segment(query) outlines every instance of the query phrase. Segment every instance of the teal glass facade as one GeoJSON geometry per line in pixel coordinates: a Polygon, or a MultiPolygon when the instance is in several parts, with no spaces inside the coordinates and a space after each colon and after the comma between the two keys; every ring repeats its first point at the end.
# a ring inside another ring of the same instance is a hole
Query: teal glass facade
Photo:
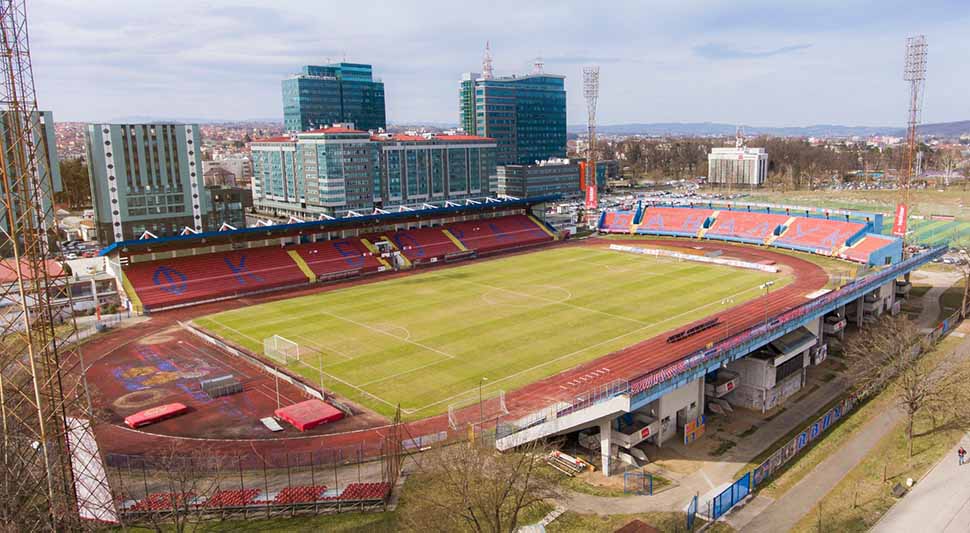
{"type": "Polygon", "coordinates": [[[348,63],[338,63],[324,66],[305,66],[301,73],[282,81],[282,95],[284,115],[284,125],[287,131],[302,132],[338,123],[353,123],[356,128],[362,130],[378,130],[386,127],[384,83],[374,79],[371,65],[348,63]]]}
{"type": "Polygon", "coordinates": [[[349,210],[367,212],[376,207],[389,207],[420,204],[424,202],[482,197],[490,194],[488,179],[496,174],[495,141],[486,138],[456,135],[422,136],[396,135],[372,135],[331,127],[288,137],[253,141],[251,145],[253,166],[253,199],[257,210],[282,215],[315,218],[322,214],[337,216],[349,210]]]}
{"type": "Polygon", "coordinates": [[[546,74],[488,79],[479,78],[472,80],[469,74],[460,84],[460,113],[459,120],[466,132],[495,139],[497,143],[497,164],[531,164],[537,161],[566,156],[566,93],[564,87],[564,77],[546,74]]]}

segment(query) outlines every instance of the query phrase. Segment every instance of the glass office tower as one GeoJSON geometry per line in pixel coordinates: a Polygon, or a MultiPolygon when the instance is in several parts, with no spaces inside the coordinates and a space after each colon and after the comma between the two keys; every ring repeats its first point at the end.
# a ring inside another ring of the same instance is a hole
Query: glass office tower
{"type": "Polygon", "coordinates": [[[460,85],[460,123],[467,133],[495,139],[497,143],[497,164],[532,164],[539,160],[566,156],[566,95],[563,76],[548,74],[500,77],[487,79],[466,73],[460,85]]]}
{"type": "Polygon", "coordinates": [[[374,79],[371,65],[348,63],[338,63],[319,66],[304,66],[301,73],[282,81],[282,91],[285,129],[294,132],[302,132],[338,123],[353,123],[356,128],[366,131],[386,128],[384,85],[382,81],[374,79]]]}

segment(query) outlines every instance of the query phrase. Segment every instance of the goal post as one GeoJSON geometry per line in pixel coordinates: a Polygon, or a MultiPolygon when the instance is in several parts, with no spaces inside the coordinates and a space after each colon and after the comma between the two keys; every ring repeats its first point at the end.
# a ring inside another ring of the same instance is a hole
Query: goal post
{"type": "Polygon", "coordinates": [[[285,364],[300,360],[300,348],[299,344],[279,335],[273,335],[273,336],[265,338],[263,342],[264,354],[268,357],[285,364]]]}
{"type": "Polygon", "coordinates": [[[477,424],[481,422],[488,422],[509,414],[504,390],[494,390],[481,397],[476,395],[467,397],[463,400],[448,404],[448,421],[451,428],[455,431],[462,425],[462,421],[471,424],[477,424]],[[462,415],[458,412],[463,410],[467,410],[462,415]]]}

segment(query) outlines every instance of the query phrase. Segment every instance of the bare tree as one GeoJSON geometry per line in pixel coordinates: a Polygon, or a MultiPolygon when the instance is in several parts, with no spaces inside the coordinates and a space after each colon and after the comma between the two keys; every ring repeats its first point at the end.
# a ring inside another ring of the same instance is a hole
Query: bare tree
{"type": "Polygon", "coordinates": [[[885,389],[890,390],[896,404],[907,417],[908,454],[913,455],[914,420],[918,414],[925,412],[935,419],[941,415],[954,414],[955,410],[963,408],[968,395],[965,384],[970,376],[965,365],[947,360],[937,364],[922,356],[932,345],[930,338],[922,333],[914,322],[901,315],[896,317],[887,317],[852,337],[846,343],[845,352],[851,378],[860,389],[874,391],[885,389]]]}
{"type": "Polygon", "coordinates": [[[476,442],[453,445],[436,449],[417,457],[418,468],[416,474],[429,489],[409,497],[408,505],[401,508],[401,520],[413,530],[449,532],[466,531],[496,533],[517,531],[523,511],[542,501],[556,496],[556,482],[548,469],[540,468],[545,456],[545,449],[537,445],[528,445],[515,452],[499,453],[494,448],[476,442]]]}

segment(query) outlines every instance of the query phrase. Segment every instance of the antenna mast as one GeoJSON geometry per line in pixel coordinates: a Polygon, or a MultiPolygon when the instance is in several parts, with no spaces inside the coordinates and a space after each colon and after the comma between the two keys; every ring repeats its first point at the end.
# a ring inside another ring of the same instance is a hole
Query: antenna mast
{"type": "Polygon", "coordinates": [[[919,35],[907,38],[903,77],[910,84],[909,107],[907,130],[907,143],[905,163],[899,178],[900,200],[896,213],[896,218],[893,229],[893,234],[905,238],[906,230],[906,224],[912,201],[911,193],[912,181],[916,177],[915,166],[917,160],[918,140],[917,131],[921,118],[923,95],[926,77],[926,67],[928,46],[925,36],[919,35]]]}
{"type": "Polygon", "coordinates": [[[493,79],[493,72],[492,57],[490,49],[490,42],[486,40],[486,45],[485,50],[483,55],[482,66],[482,78],[488,80],[493,79]]]}
{"type": "Polygon", "coordinates": [[[587,105],[588,119],[588,141],[585,173],[586,197],[586,214],[587,222],[591,225],[595,223],[595,212],[598,207],[596,169],[595,152],[596,130],[596,112],[599,90],[599,66],[583,67],[584,97],[587,105]]]}

